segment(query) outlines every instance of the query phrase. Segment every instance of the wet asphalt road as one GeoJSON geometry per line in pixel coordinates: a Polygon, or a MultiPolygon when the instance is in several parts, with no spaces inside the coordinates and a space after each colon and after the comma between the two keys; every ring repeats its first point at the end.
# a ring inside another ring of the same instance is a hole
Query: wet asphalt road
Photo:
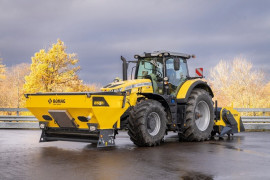
{"type": "Polygon", "coordinates": [[[112,148],[102,149],[98,149],[94,146],[90,144],[74,142],[56,142],[38,143],[41,131],[37,130],[0,130],[0,180],[10,179],[14,180],[19,179],[59,180],[66,179],[73,179],[77,180],[92,179],[102,180],[111,179],[126,179],[130,180],[149,179],[251,179],[270,179],[270,132],[249,132],[238,134],[231,139],[219,140],[214,140],[196,143],[178,142],[177,136],[170,134],[166,136],[165,143],[158,147],[146,148],[138,148],[130,141],[126,132],[121,132],[116,139],[117,146],[112,148]]]}

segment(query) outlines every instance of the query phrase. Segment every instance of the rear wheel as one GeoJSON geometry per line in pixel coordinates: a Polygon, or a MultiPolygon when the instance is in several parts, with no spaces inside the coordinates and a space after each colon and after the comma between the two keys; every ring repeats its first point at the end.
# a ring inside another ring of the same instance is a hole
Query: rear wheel
{"type": "Polygon", "coordinates": [[[183,132],[184,133],[179,135],[179,138],[186,141],[200,141],[207,140],[211,135],[212,129],[213,131],[214,119],[214,111],[212,99],[208,92],[203,89],[194,89],[191,94],[189,98],[187,103],[186,114],[186,124],[183,132]]]}
{"type": "Polygon", "coordinates": [[[146,101],[139,102],[130,112],[128,120],[128,133],[132,142],[138,146],[155,146],[160,144],[163,139],[166,129],[166,114],[164,110],[164,108],[158,101],[152,100],[144,100],[146,101]]]}

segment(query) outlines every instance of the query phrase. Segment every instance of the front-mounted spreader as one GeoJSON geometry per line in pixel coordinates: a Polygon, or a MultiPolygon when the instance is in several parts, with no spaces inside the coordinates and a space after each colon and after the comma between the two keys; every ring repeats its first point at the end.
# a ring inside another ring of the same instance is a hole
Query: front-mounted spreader
{"type": "Polygon", "coordinates": [[[40,127],[43,131],[39,142],[56,141],[54,140],[75,141],[97,143],[97,147],[114,146],[115,130],[120,128],[120,117],[125,111],[125,101],[126,93],[117,92],[110,92],[104,93],[100,93],[48,93],[26,94],[27,100],[27,107],[39,120],[40,127]]]}

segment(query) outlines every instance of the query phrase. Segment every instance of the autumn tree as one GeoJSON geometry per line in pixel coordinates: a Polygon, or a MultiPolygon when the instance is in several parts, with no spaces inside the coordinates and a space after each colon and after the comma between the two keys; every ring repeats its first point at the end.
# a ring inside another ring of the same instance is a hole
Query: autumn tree
{"type": "Polygon", "coordinates": [[[11,108],[20,108],[24,107],[25,101],[23,87],[25,81],[24,77],[30,73],[30,64],[27,64],[23,63],[10,67],[6,68],[5,77],[6,78],[1,81],[0,80],[1,85],[0,86],[0,107],[11,108]]]}
{"type": "Polygon", "coordinates": [[[265,87],[264,90],[266,94],[266,95],[270,97],[270,80],[265,87]]]}
{"type": "Polygon", "coordinates": [[[44,92],[66,92],[79,91],[84,88],[85,85],[83,85],[82,80],[79,79],[77,73],[80,67],[75,65],[79,62],[75,54],[68,54],[66,51],[66,47],[62,41],[58,40],[56,44],[53,44],[51,48],[47,51],[43,49],[36,53],[34,57],[32,57],[31,71],[30,75],[25,77],[26,82],[24,86],[24,90],[29,93],[44,92]]]}
{"type": "Polygon", "coordinates": [[[5,75],[6,68],[5,65],[2,64],[2,58],[0,58],[0,80],[3,79],[4,79],[5,75]]]}
{"type": "Polygon", "coordinates": [[[79,86],[79,90],[77,91],[88,92],[94,92],[100,90],[101,86],[102,87],[100,84],[93,83],[91,84],[83,84],[79,86]]]}
{"type": "Polygon", "coordinates": [[[229,106],[233,104],[234,107],[245,108],[264,108],[270,107],[269,101],[270,103],[269,89],[266,88],[266,83],[265,76],[263,72],[258,70],[254,70],[252,63],[243,58],[235,58],[232,62],[221,60],[210,72],[210,76],[209,80],[215,95],[215,99],[217,99],[219,103],[219,106],[229,106]]]}
{"type": "Polygon", "coordinates": [[[66,48],[63,43],[59,39],[56,44],[53,44],[51,48],[47,51],[41,50],[32,57],[32,64],[19,64],[11,67],[7,67],[2,64],[2,61],[0,61],[0,107],[11,108],[20,108],[24,107],[25,103],[24,93],[48,92],[55,91],[61,92],[80,91],[96,91],[100,87],[95,84],[83,84],[82,80],[79,79],[77,73],[80,67],[76,65],[78,61],[75,54],[68,54],[65,52],[66,48]]]}

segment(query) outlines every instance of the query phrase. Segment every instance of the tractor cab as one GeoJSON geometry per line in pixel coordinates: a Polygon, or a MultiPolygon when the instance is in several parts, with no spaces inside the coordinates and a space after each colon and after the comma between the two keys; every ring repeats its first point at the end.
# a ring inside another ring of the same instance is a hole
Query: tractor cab
{"type": "Polygon", "coordinates": [[[187,64],[187,60],[191,57],[190,55],[165,51],[156,51],[152,53],[145,53],[142,55],[134,55],[135,59],[138,59],[136,69],[135,75],[135,79],[149,79],[152,81],[153,91],[154,93],[164,95],[176,95],[180,87],[186,80],[189,76],[187,64]]]}

